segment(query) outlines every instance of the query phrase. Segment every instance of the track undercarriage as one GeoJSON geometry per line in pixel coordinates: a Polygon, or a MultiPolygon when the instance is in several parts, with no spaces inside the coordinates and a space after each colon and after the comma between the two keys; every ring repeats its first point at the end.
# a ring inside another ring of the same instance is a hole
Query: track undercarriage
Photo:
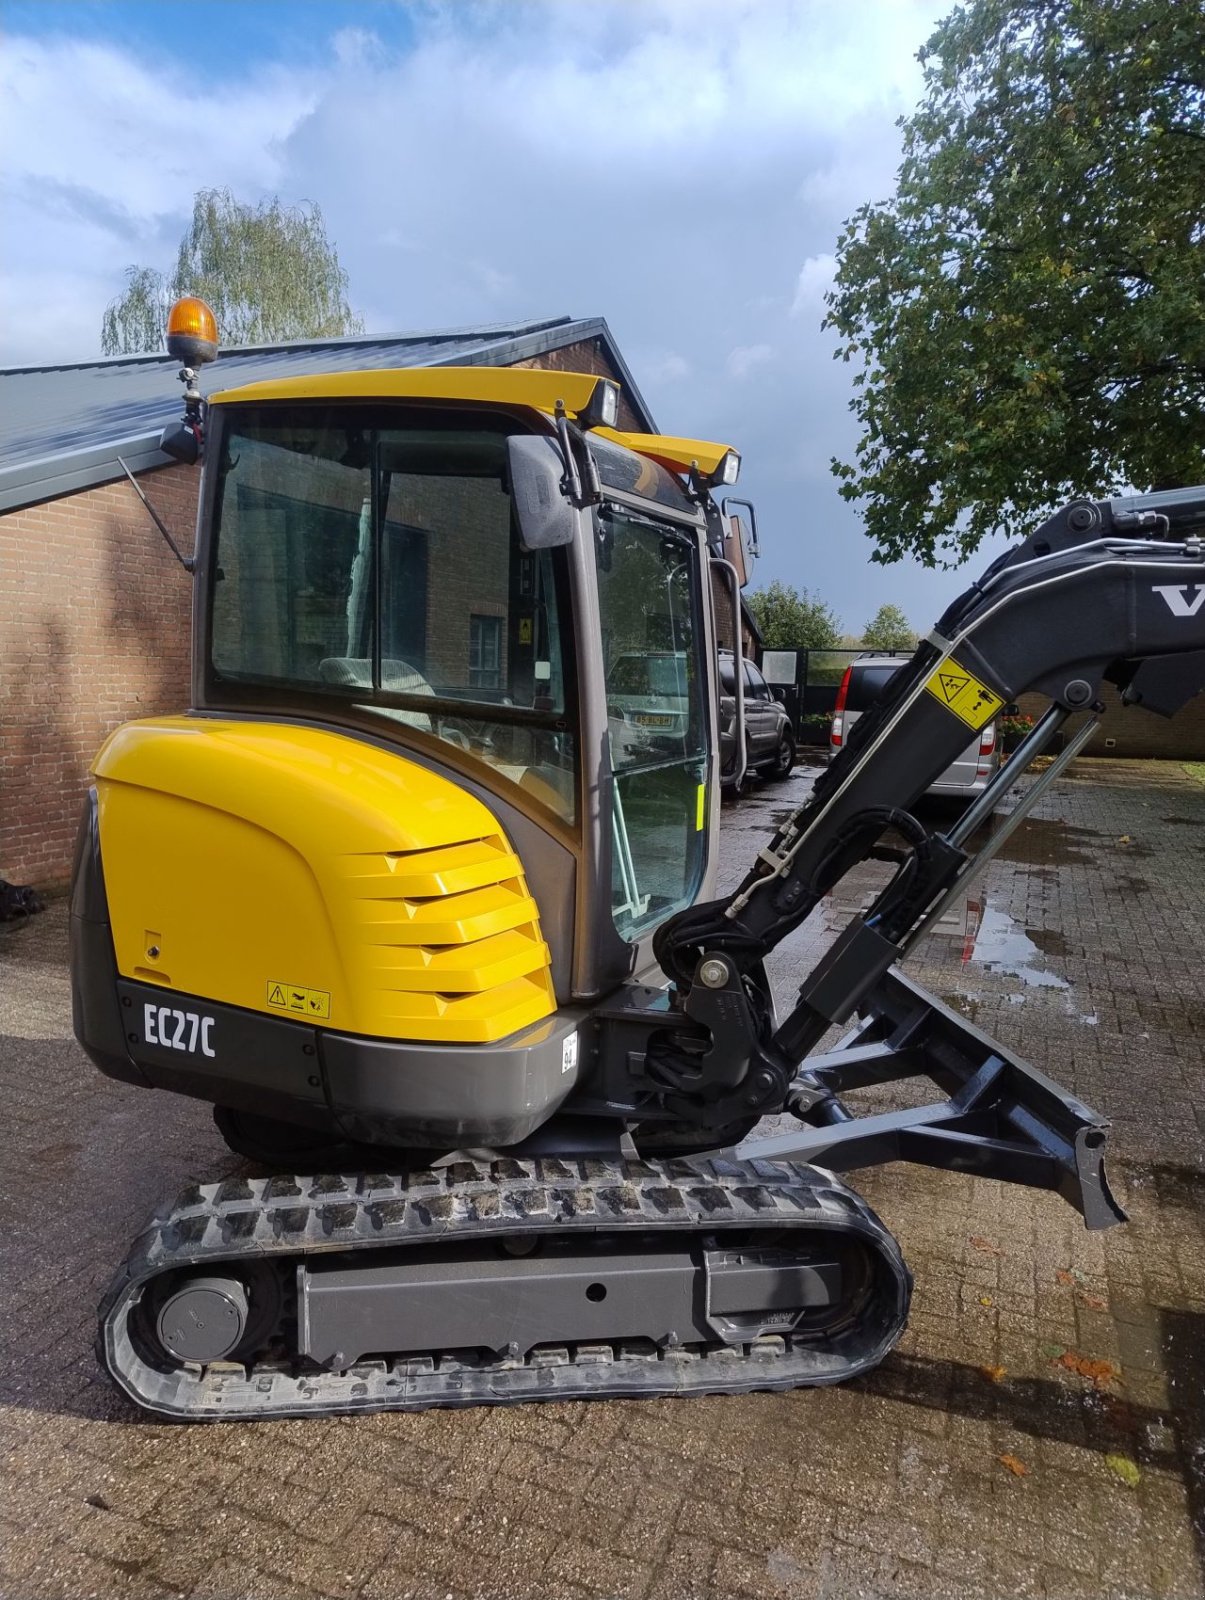
{"type": "Polygon", "coordinates": [[[694,1158],[661,1161],[541,1158],[467,1162],[401,1174],[241,1180],[190,1189],[137,1240],[101,1306],[100,1357],[121,1388],[144,1409],[180,1420],[252,1419],[595,1397],[643,1397],[781,1389],[842,1381],[876,1365],[898,1339],[906,1320],[912,1282],[895,1241],[860,1197],[823,1171],[789,1163],[694,1158]]]}

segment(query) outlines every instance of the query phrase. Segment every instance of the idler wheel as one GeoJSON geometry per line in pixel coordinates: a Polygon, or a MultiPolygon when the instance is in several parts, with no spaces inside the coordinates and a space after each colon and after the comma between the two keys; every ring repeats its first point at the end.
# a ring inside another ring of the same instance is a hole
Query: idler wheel
{"type": "Polygon", "coordinates": [[[247,1327],[249,1308],[246,1287],[238,1279],[212,1276],[188,1279],[163,1302],[157,1317],[157,1334],[163,1348],[179,1361],[207,1363],[223,1359],[241,1343],[247,1327]]]}

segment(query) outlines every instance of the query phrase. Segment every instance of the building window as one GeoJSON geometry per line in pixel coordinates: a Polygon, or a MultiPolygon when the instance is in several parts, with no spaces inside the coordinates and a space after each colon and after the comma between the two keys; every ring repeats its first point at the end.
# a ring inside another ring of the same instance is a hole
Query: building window
{"type": "Polygon", "coordinates": [[[497,688],[501,684],[501,617],[470,614],[469,655],[469,682],[472,687],[497,688]]]}

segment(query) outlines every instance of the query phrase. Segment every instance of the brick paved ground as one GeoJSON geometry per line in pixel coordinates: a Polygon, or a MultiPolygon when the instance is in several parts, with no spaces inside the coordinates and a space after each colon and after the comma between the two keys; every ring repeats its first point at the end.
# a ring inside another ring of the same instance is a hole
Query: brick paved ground
{"type": "MultiPolygon", "coordinates": [[[[863,1187],[902,1239],[918,1279],[914,1315],[903,1344],[875,1376],[838,1390],[711,1400],[568,1405],[321,1422],[179,1428],[146,1424],[98,1376],[91,1353],[93,1309],[114,1265],[148,1212],[186,1180],[241,1170],[213,1133],[205,1107],[124,1088],[95,1074],[70,1040],[64,907],[0,936],[0,1086],[6,1112],[0,1176],[0,1426],[6,1470],[0,1502],[0,1593],[15,1600],[110,1596],[551,1597],[1130,1596],[1199,1596],[1205,1567],[1205,1151],[1200,1094],[1205,1036],[1205,790],[1174,767],[1082,761],[992,869],[979,908],[959,908],[910,965],[915,974],[1115,1120],[1113,1175],[1134,1219],[1127,1228],[1089,1237],[1062,1202],[959,1177],[894,1167],[864,1176],[863,1187]],[[1065,1365],[1077,1355],[1112,1364],[1094,1383],[1065,1365]]],[[[726,812],[725,873],[739,874],[775,813],[805,790],[806,773],[726,812]]],[[[824,929],[778,955],[774,968],[784,996],[824,929]]],[[[866,879],[840,893],[852,905],[866,879]]]]}

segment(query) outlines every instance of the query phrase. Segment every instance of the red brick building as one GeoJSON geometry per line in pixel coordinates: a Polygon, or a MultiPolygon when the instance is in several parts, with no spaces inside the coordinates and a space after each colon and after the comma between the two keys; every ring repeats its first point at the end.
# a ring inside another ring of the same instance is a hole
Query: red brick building
{"type": "MultiPolygon", "coordinates": [[[[4,422],[0,445],[0,879],[49,886],[67,876],[90,761],[109,732],[127,719],[180,710],[189,703],[191,585],[137,499],[118,458],[130,465],[186,555],[193,546],[199,469],[172,464],[157,449],[158,432],[180,414],[177,364],[163,354],[48,368],[7,370],[0,375],[4,422]]],[[[654,423],[604,320],[563,320],[385,338],[340,340],[227,351],[205,377],[206,390],[323,369],[483,364],[594,372],[617,379],[622,386],[621,427],[654,432],[654,423]]]]}

